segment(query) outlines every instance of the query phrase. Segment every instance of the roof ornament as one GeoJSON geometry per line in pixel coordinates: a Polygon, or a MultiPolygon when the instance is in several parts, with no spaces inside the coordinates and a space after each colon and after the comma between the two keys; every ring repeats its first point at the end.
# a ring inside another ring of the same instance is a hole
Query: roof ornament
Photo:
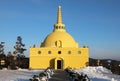
{"type": "Polygon", "coordinates": [[[58,6],[58,13],[57,20],[57,24],[62,24],[62,17],[61,10],[61,6],[58,6]]]}
{"type": "Polygon", "coordinates": [[[67,31],[65,30],[65,26],[62,22],[62,17],[61,6],[58,6],[57,21],[56,25],[55,23],[54,26],[54,30],[52,31],[67,31]]]}

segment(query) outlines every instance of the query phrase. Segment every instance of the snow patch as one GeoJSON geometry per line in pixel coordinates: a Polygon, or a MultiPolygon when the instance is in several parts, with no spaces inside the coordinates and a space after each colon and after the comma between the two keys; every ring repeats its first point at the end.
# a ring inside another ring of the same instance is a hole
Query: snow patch
{"type": "Polygon", "coordinates": [[[101,66],[97,67],[87,67],[79,70],[75,70],[80,73],[84,73],[88,75],[88,78],[89,76],[91,80],[94,81],[120,81],[120,76],[119,75],[111,74],[113,73],[109,70],[101,66]]]}
{"type": "Polygon", "coordinates": [[[33,70],[23,69],[13,70],[9,70],[5,69],[7,70],[0,70],[0,81],[29,81],[29,77],[30,79],[33,75],[37,75],[41,72],[43,72],[43,70],[33,70]]]}
{"type": "MultiPolygon", "coordinates": [[[[113,73],[109,70],[101,66],[97,67],[88,67],[78,70],[75,71],[79,73],[84,73],[88,75],[88,76],[91,80],[92,81],[120,81],[120,75],[111,74],[113,73]]],[[[32,75],[37,75],[45,70],[36,70],[22,69],[19,68],[18,70],[8,70],[5,68],[1,70],[0,71],[0,81],[29,81],[30,78],[34,76],[32,75]]]]}

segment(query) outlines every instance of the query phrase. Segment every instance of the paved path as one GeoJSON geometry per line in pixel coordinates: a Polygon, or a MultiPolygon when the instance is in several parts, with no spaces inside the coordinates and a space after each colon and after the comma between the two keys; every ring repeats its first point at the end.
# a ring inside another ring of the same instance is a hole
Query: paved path
{"type": "Polygon", "coordinates": [[[52,76],[53,77],[48,80],[51,81],[70,81],[68,77],[67,78],[67,73],[65,71],[61,70],[56,70],[54,75],[52,76]]]}

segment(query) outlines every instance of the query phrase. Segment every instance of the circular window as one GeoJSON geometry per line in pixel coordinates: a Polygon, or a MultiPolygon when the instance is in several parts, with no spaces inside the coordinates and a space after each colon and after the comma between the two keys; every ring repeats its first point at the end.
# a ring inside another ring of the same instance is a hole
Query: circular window
{"type": "Polygon", "coordinates": [[[51,54],[51,51],[48,51],[48,54],[51,54]]]}
{"type": "Polygon", "coordinates": [[[38,54],[41,54],[41,51],[38,51],[38,54]]]}
{"type": "Polygon", "coordinates": [[[68,51],[68,54],[71,54],[71,51],[68,51]]]}
{"type": "Polygon", "coordinates": [[[61,54],[61,51],[58,51],[58,54],[61,54]]]}
{"type": "Polygon", "coordinates": [[[81,51],[78,51],[78,54],[81,54],[81,51]]]}

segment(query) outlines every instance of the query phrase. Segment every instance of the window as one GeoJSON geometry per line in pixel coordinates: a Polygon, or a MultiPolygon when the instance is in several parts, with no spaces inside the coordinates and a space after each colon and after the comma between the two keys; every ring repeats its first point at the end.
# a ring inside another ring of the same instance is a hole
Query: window
{"type": "Polygon", "coordinates": [[[56,29],[58,29],[58,26],[56,26],[56,29]]]}
{"type": "Polygon", "coordinates": [[[48,54],[51,54],[51,51],[48,51],[48,54]]]}
{"type": "Polygon", "coordinates": [[[59,29],[61,29],[61,26],[59,26],[59,29]]]}
{"type": "Polygon", "coordinates": [[[55,46],[60,48],[61,46],[62,48],[62,44],[61,40],[59,40],[55,42],[55,46]]]}
{"type": "Polygon", "coordinates": [[[58,54],[61,54],[61,51],[58,51],[58,54]]]}
{"type": "Polygon", "coordinates": [[[78,51],[78,54],[81,54],[81,51],[78,51]]]}
{"type": "Polygon", "coordinates": [[[68,51],[68,54],[71,54],[71,51],[68,51]]]}
{"type": "Polygon", "coordinates": [[[41,54],[41,51],[38,51],[38,54],[41,54]]]}

